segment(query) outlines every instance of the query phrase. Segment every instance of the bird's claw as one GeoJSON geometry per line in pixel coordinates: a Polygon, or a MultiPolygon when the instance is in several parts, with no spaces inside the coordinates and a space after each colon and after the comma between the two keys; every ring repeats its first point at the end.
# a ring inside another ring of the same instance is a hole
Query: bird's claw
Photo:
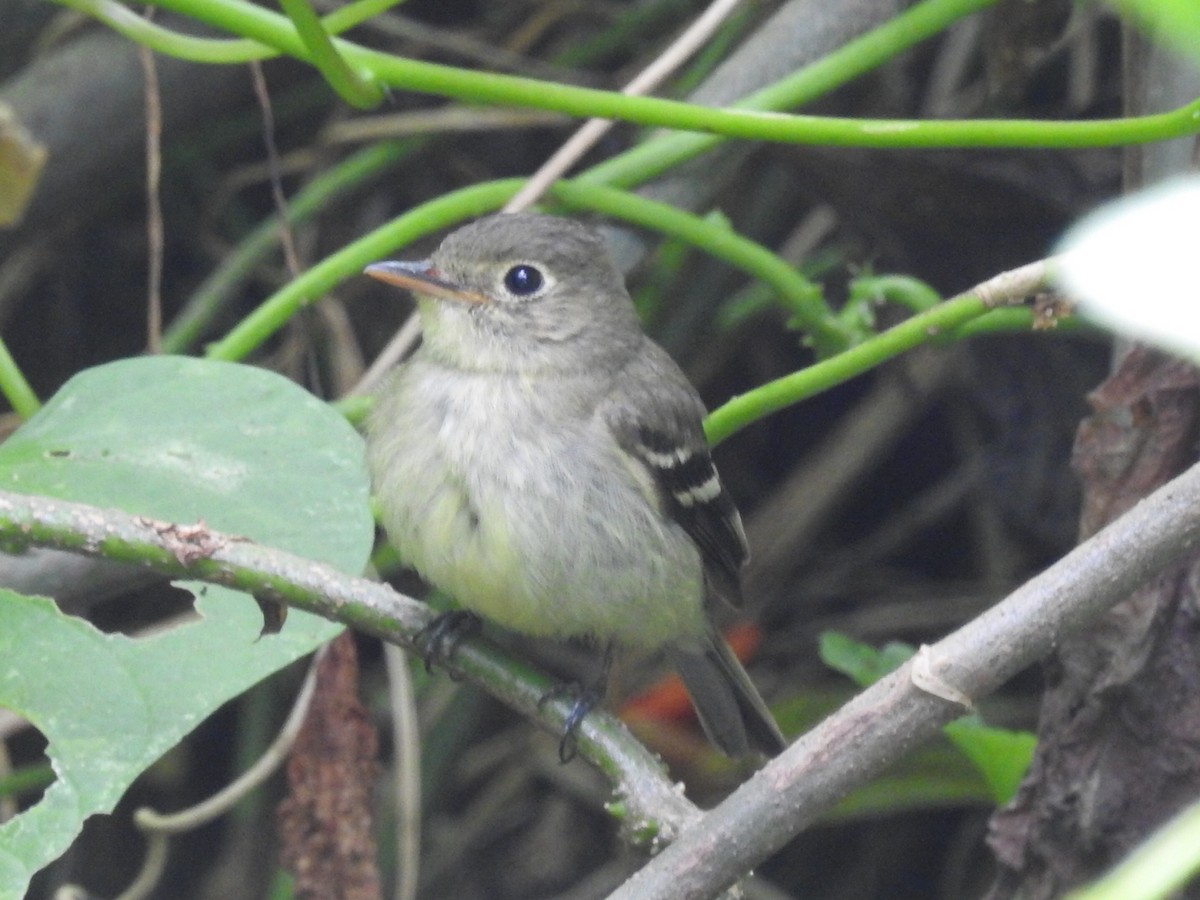
{"type": "Polygon", "coordinates": [[[415,644],[423,658],[426,672],[432,674],[434,662],[445,666],[451,661],[461,641],[479,631],[481,627],[481,620],[475,613],[464,610],[451,610],[438,615],[416,635],[415,644]]]}
{"type": "Polygon", "coordinates": [[[565,764],[574,759],[577,754],[577,734],[584,718],[603,701],[606,691],[608,678],[604,677],[596,683],[586,687],[577,682],[559,683],[549,690],[539,699],[539,707],[551,700],[570,696],[573,701],[564,721],[558,752],[560,763],[565,764]]]}

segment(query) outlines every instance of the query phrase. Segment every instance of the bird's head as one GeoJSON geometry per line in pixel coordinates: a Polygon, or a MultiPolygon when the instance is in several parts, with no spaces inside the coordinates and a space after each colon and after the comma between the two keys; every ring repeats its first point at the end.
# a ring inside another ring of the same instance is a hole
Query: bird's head
{"type": "Polygon", "coordinates": [[[365,274],[411,291],[418,299],[427,353],[445,363],[466,370],[522,372],[574,372],[626,356],[641,338],[635,312],[621,275],[598,234],[577,222],[552,216],[529,214],[502,214],[485,217],[450,234],[428,260],[413,262],[381,262],[367,267],[365,274]]]}

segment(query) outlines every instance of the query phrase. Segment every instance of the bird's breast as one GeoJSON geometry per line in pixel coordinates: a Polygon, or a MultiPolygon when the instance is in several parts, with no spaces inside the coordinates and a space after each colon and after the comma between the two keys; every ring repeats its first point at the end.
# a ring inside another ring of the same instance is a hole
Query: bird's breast
{"type": "Polygon", "coordinates": [[[402,557],[430,582],[480,614],[515,630],[538,635],[597,634],[651,647],[702,627],[702,576],[698,551],[646,499],[602,422],[596,421],[582,401],[568,408],[551,394],[563,387],[523,379],[436,370],[410,362],[383,394],[368,428],[368,458],[387,533],[402,557]]]}

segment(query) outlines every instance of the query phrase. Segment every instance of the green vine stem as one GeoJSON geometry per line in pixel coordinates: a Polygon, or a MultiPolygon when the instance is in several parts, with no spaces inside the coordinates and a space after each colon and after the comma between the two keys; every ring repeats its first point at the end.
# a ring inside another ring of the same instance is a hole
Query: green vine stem
{"type": "Polygon", "coordinates": [[[48,762],[44,764],[28,764],[21,767],[0,778],[0,798],[9,799],[17,799],[43,791],[56,781],[57,777],[53,768],[48,762]]]}
{"type": "MultiPolygon", "coordinates": [[[[220,264],[195,291],[162,336],[163,353],[182,353],[192,348],[208,328],[235,287],[245,280],[266,255],[278,245],[281,227],[278,217],[272,216],[257,227],[220,264]]],[[[324,209],[331,200],[363,184],[402,160],[422,142],[413,141],[385,142],[370,146],[350,156],[314,179],[295,195],[288,205],[288,226],[303,224],[324,209]]]]}
{"type": "Polygon", "coordinates": [[[859,276],[851,282],[848,304],[868,303],[874,305],[887,302],[896,303],[916,313],[927,311],[942,301],[942,297],[931,287],[923,281],[907,275],[888,274],[882,275],[859,276]]]}
{"type": "MultiPolygon", "coordinates": [[[[338,39],[334,43],[345,60],[358,71],[371,72],[378,83],[404,90],[447,96],[474,103],[515,105],[552,110],[575,116],[619,119],[639,124],[767,141],[889,148],[938,147],[1029,147],[1052,148],[1107,146],[1155,141],[1188,135],[1200,130],[1200,99],[1171,112],[1138,118],[1087,121],[977,120],[943,121],[869,120],[790,115],[732,108],[712,108],[659,98],[639,97],[489,72],[479,72],[400,58],[338,39]]],[[[312,62],[310,55],[288,18],[239,0],[157,0],[156,5],[252,38],[299,59],[312,62]]],[[[976,10],[987,4],[986,0],[927,0],[976,10]]]]}
{"type": "MultiPolygon", "coordinates": [[[[770,251],[726,227],[662,203],[603,186],[559,182],[551,189],[554,197],[572,207],[593,210],[688,241],[765,282],[781,294],[806,331],[820,355],[835,354],[863,336],[846,329],[825,305],[819,288],[770,251]]],[[[520,178],[490,182],[461,189],[424,204],[331,255],[272,295],[222,340],[208,347],[208,357],[235,361],[244,358],[284,324],[298,310],[318,298],[344,278],[358,275],[364,266],[427,234],[500,207],[522,184],[520,178]]]]}
{"type": "MultiPolygon", "coordinates": [[[[938,337],[966,335],[961,330],[999,304],[968,295],[932,307],[883,333],[869,338],[861,328],[852,328],[827,309],[818,288],[769,250],[716,223],[666,205],[610,188],[562,180],[551,189],[555,198],[569,206],[597,211],[690,242],[767,283],[785,299],[794,319],[800,319],[818,353],[830,358],[732,400],[710,416],[709,436],[714,443],[761,417],[857,375],[906,350],[938,337]]],[[[499,208],[520,187],[522,179],[507,179],[475,185],[446,194],[407,213],[331,255],[271,296],[224,338],[209,346],[206,356],[228,360],[242,360],[286,323],[296,311],[317,299],[344,278],[358,275],[363,268],[424,235],[499,208]]],[[[987,330],[1013,330],[1033,322],[1026,312],[994,323],[987,330]]],[[[884,281],[892,292],[904,285],[911,299],[914,283],[884,281]]],[[[1020,282],[1018,300],[1040,288],[1020,282]]],[[[929,305],[935,297],[927,291],[914,305],[929,305]]],[[[1004,273],[992,281],[1011,280],[1013,273],[1004,273]]]]}
{"type": "Polygon", "coordinates": [[[843,353],[780,378],[731,399],[710,414],[705,421],[706,434],[711,444],[716,445],[741,429],[775,412],[806,399],[862,373],[903,352],[927,342],[934,336],[983,314],[988,309],[981,300],[971,294],[946,302],[925,313],[917,315],[843,353]]]}
{"type": "Polygon", "coordinates": [[[0,389],[20,419],[29,419],[40,407],[39,400],[10,353],[5,343],[0,339],[0,389]]]}
{"type": "Polygon", "coordinates": [[[294,25],[309,54],[311,60],[331,86],[345,102],[358,109],[370,109],[381,103],[385,95],[381,87],[373,81],[369,72],[361,73],[355,71],[340,54],[316,13],[307,0],[280,0],[280,4],[294,25]]]}
{"type": "MultiPolygon", "coordinates": [[[[141,16],[115,0],[56,0],[62,5],[94,17],[128,39],[165,55],[195,62],[214,64],[238,64],[277,57],[281,53],[274,48],[246,38],[217,39],[196,37],[169,29],[141,16]]],[[[398,0],[354,0],[319,20],[327,34],[336,35],[348,30],[395,5],[398,0]]]]}
{"type": "Polygon", "coordinates": [[[423,235],[498,208],[519,189],[522,179],[508,179],[471,186],[444,195],[398,218],[330,255],[276,292],[219,341],[208,346],[206,354],[209,358],[234,361],[243,359],[282,326],[300,309],[315,301],[345,277],[359,274],[363,268],[423,235]]]}
{"type": "MultiPolygon", "coordinates": [[[[982,316],[964,323],[948,331],[946,336],[946,340],[962,340],[992,334],[1009,333],[1034,330],[1040,319],[1032,308],[1020,307],[1008,308],[994,309],[982,316]]],[[[1076,315],[1067,315],[1054,321],[1053,330],[1058,333],[1079,333],[1092,335],[1099,339],[1104,333],[1076,315]]]]}
{"type": "Polygon", "coordinates": [[[554,197],[572,208],[584,208],[648,228],[665,235],[679,238],[767,283],[782,297],[820,356],[829,356],[842,350],[861,337],[845,328],[826,305],[820,288],[803,276],[791,265],[763,246],[746,238],[727,226],[683,211],[673,206],[609,187],[561,180],[550,189],[554,197]]]}
{"type": "MultiPolygon", "coordinates": [[[[735,108],[771,111],[799,108],[877,67],[923,41],[940,33],[957,21],[991,4],[992,0],[920,0],[905,11],[810,64],[732,104],[735,108]]],[[[627,187],[644,182],[710,149],[726,139],[719,135],[686,133],[669,133],[653,137],[607,161],[598,164],[579,177],[583,180],[627,187]]]]}
{"type": "Polygon", "coordinates": [[[912,348],[939,338],[982,316],[1001,305],[1021,303],[1027,296],[1046,289],[1049,282],[1049,266],[1043,261],[1001,274],[965,293],[920,313],[840,354],[768,383],[730,400],[710,414],[705,421],[706,434],[711,444],[717,444],[743,428],[777,411],[850,379],[912,348]]]}

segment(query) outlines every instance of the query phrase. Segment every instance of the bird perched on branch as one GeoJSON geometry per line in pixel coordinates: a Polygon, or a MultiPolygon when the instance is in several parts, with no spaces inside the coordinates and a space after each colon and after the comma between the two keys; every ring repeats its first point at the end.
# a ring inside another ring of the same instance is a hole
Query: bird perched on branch
{"type": "Polygon", "coordinates": [[[740,517],[712,462],[701,425],[705,410],[695,390],[671,358],[642,332],[621,275],[598,234],[571,220],[531,213],[489,216],[451,233],[428,261],[374,263],[366,274],[412,292],[418,303],[425,340],[386,382],[367,426],[367,458],[387,535],[407,564],[466,608],[508,628],[534,636],[586,637],[642,650],[665,649],[679,670],[710,740],[730,756],[779,753],[786,743],[759,693],[709,618],[716,602],[740,603],[739,570],[749,555],[740,517]]]}

